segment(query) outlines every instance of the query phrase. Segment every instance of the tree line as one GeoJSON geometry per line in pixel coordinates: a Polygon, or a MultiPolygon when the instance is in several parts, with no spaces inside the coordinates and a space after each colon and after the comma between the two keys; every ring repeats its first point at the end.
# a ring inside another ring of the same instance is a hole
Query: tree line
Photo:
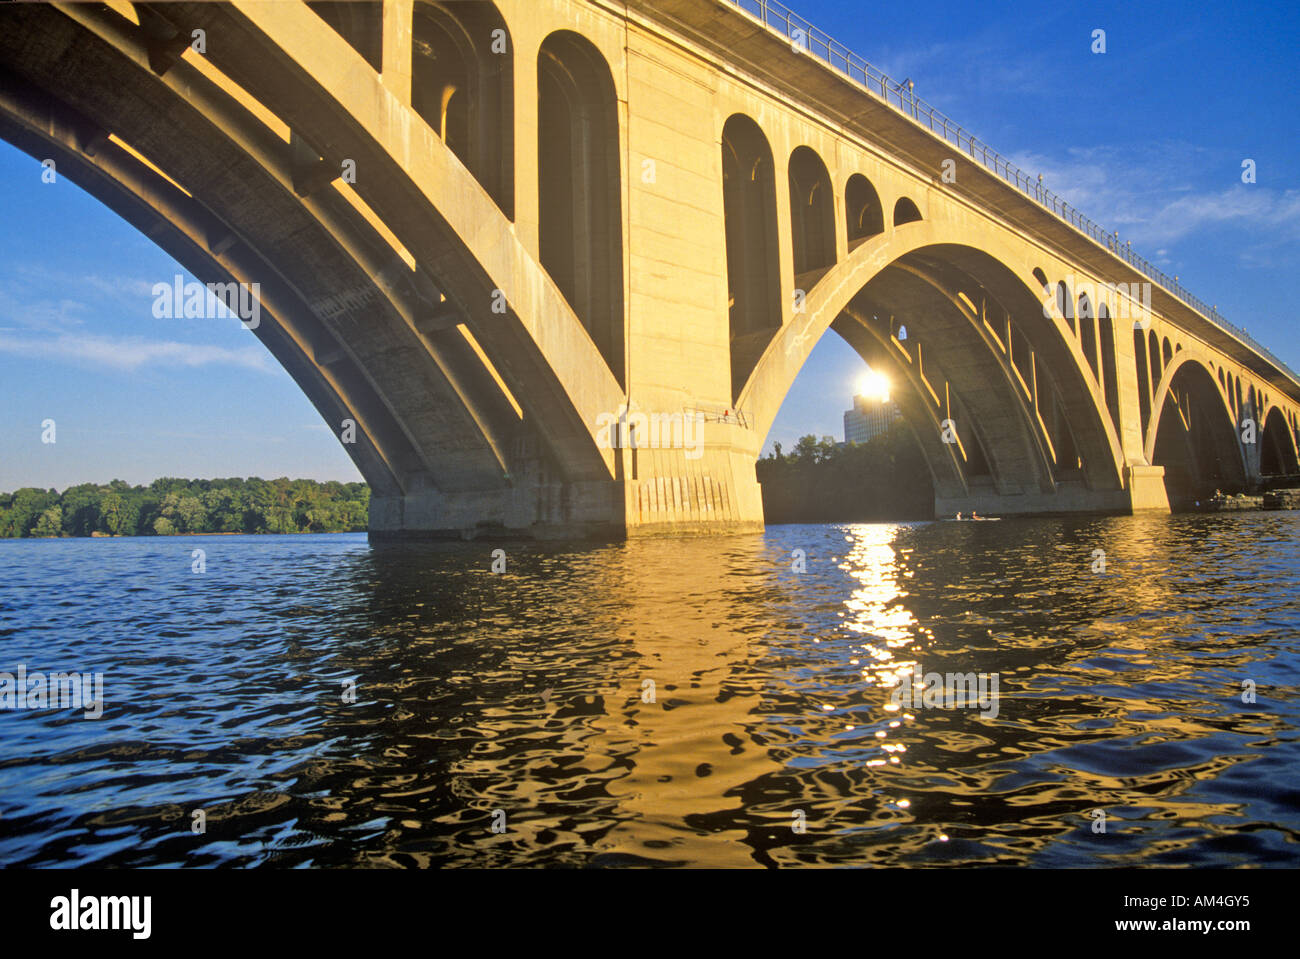
{"type": "Polygon", "coordinates": [[[171,535],[209,533],[297,533],[365,531],[367,524],[370,491],[366,484],[282,479],[239,478],[204,480],[160,478],[146,487],[115,480],[106,485],[82,484],[62,491],[23,488],[11,493],[0,493],[0,538],[171,535]]]}
{"type": "Polygon", "coordinates": [[[780,444],[774,444],[773,455],[759,459],[755,469],[761,487],[765,519],[768,524],[891,521],[933,519],[933,483],[919,446],[904,422],[897,422],[888,431],[863,444],[837,444],[830,436],[807,435],[798,440],[793,451],[784,455],[780,444]]]}

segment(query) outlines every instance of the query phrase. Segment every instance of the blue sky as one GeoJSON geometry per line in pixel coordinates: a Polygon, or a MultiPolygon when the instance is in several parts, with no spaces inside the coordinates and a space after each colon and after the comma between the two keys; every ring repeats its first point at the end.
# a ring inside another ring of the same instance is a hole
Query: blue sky
{"type": "MultiPolygon", "coordinates": [[[[1294,280],[1300,273],[1300,76],[1300,8],[1286,3],[1215,5],[1164,2],[997,6],[959,2],[862,3],[857,0],[793,0],[791,8],[895,78],[912,78],[918,94],[1047,184],[1093,219],[1120,235],[1288,362],[1300,369],[1294,280]],[[1257,183],[1241,184],[1241,162],[1256,160],[1257,183]],[[1092,54],[1092,30],[1106,30],[1107,53],[1092,54]]],[[[252,475],[351,480],[359,478],[341,446],[287,375],[238,320],[155,319],[150,286],[183,271],[152,243],[66,180],[43,185],[36,161],[0,143],[0,490],[124,479],[143,483],[163,475],[202,477],[252,475]],[[40,443],[40,423],[49,417],[57,423],[57,443],[40,443]]],[[[805,432],[842,437],[842,414],[864,365],[832,332],[819,344],[784,405],[768,441],[790,445],[805,432]]]]}

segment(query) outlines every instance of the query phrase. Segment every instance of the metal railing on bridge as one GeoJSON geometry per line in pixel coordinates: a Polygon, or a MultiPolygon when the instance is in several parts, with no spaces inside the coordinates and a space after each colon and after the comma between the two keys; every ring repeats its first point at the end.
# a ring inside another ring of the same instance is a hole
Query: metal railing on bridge
{"type": "Polygon", "coordinates": [[[1131,243],[1120,243],[1117,232],[1111,234],[1031,177],[911,91],[896,82],[776,0],[718,0],[733,5],[840,72],[902,114],[908,116],[1014,186],[1030,198],[1106,248],[1212,322],[1264,356],[1299,385],[1300,376],[1243,329],[1228,322],[1215,308],[1190,293],[1181,283],[1132,250],[1131,243]]]}
{"type": "Polygon", "coordinates": [[[750,418],[743,410],[735,409],[721,410],[713,408],[690,407],[685,410],[686,415],[699,415],[704,423],[734,423],[746,429],[752,429],[750,418]]]}

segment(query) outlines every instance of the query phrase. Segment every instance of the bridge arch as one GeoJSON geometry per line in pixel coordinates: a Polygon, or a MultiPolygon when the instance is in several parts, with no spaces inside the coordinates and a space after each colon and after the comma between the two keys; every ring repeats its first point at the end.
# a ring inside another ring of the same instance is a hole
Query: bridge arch
{"type": "MultiPolygon", "coordinates": [[[[49,8],[26,11],[35,28],[74,51],[54,62],[0,48],[0,61],[22,64],[0,86],[0,136],[36,157],[58,157],[58,170],[118,213],[202,281],[257,284],[263,311],[254,333],[305,393],[336,435],[346,419],[356,424],[356,442],[344,446],[378,498],[417,490],[500,484],[517,418],[465,344],[425,348],[410,325],[415,311],[431,304],[427,276],[406,266],[391,246],[341,198],[314,198],[309,176],[302,176],[290,151],[306,149],[296,137],[277,152],[259,122],[219,92],[208,78],[183,61],[162,70],[148,54],[140,31],[115,12],[78,7],[66,14],[49,8]],[[87,59],[94,64],[101,82],[90,85],[75,82],[87,59]],[[395,351],[403,358],[377,369],[372,351],[395,351]],[[277,254],[290,244],[311,251],[290,259],[277,254]],[[348,336],[359,324],[368,331],[365,337],[348,336]],[[149,102],[153,111],[132,109],[137,102],[149,102]]],[[[334,28],[323,21],[317,28],[328,37],[334,28]]]]}
{"type": "Polygon", "coordinates": [[[255,8],[244,18],[225,6],[195,7],[165,6],[185,35],[197,16],[209,35],[209,59],[156,65],[141,27],[112,8],[33,8],[14,15],[70,53],[61,60],[0,37],[0,58],[13,80],[0,87],[0,135],[36,156],[60,156],[59,168],[140,228],[202,281],[261,282],[264,312],[257,334],[335,429],[344,417],[357,421],[357,443],[346,448],[373,489],[371,530],[458,528],[466,516],[526,527],[535,511],[518,493],[520,482],[541,494],[565,482],[608,483],[613,455],[598,448],[590,427],[598,411],[617,409],[622,395],[590,338],[551,280],[515,237],[501,210],[437,134],[412,109],[395,118],[379,76],[332,27],[297,4],[255,8]],[[355,162],[357,202],[328,185],[339,176],[338,157],[355,162]],[[216,80],[239,83],[237,101],[216,80]],[[304,61],[327,65],[304,78],[304,61]]]}
{"type": "Polygon", "coordinates": [[[1156,394],[1154,408],[1158,411],[1146,440],[1146,455],[1149,463],[1165,467],[1165,485],[1171,506],[1185,508],[1194,501],[1207,499],[1217,489],[1226,492],[1239,492],[1246,488],[1249,479],[1231,408],[1215,385],[1213,376],[1203,362],[1185,353],[1174,357],[1166,369],[1156,394]]]}
{"type": "MultiPolygon", "coordinates": [[[[869,240],[821,278],[806,300],[806,315],[795,314],[769,345],[737,402],[752,414],[761,443],[785,395],[819,337],[832,326],[858,348],[858,344],[843,331],[855,322],[876,342],[889,344],[891,361],[901,357],[917,370],[939,369],[956,393],[956,402],[943,396],[944,382],[920,388],[935,409],[969,404],[976,426],[975,433],[990,462],[993,483],[1004,493],[1019,484],[1046,494],[1075,475],[1091,489],[1119,489],[1121,484],[1118,434],[1079,367],[1055,320],[1046,318],[1032,277],[1021,277],[995,255],[966,245],[959,224],[935,223],[869,240]],[[908,328],[907,350],[891,334],[902,324],[908,328]],[[917,308],[898,316],[905,301],[917,308]],[[985,316],[969,309],[978,300],[985,316]],[[1008,350],[1002,327],[1012,332],[1008,350]]],[[[927,454],[939,490],[951,468],[930,449],[927,454]]],[[[957,458],[967,473],[976,453],[957,458]]]]}
{"type": "Polygon", "coordinates": [[[1300,474],[1300,459],[1297,455],[1297,449],[1292,429],[1288,426],[1287,417],[1281,407],[1274,405],[1269,408],[1267,413],[1262,417],[1262,426],[1259,439],[1260,447],[1260,471],[1262,475],[1293,475],[1300,474]]]}

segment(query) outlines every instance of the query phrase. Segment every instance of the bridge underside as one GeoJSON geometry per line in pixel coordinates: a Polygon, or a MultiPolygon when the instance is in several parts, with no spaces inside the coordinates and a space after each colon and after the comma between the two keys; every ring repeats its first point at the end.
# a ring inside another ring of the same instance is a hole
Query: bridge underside
{"type": "Polygon", "coordinates": [[[0,135],[102,200],[205,283],[258,284],[262,309],[255,334],[309,397],[370,484],[373,537],[601,537],[758,531],[764,514],[754,466],[780,405],[819,338],[832,328],[874,367],[887,372],[932,475],[936,514],[1124,513],[1175,508],[1297,468],[1298,392],[1277,370],[1167,297],[1136,330],[1114,300],[1069,289],[1058,275],[1135,280],[1129,267],[963,159],[952,192],[934,186],[946,148],[725,6],[672,0],[673,18],[655,23],[658,1],[633,0],[640,19],[582,0],[386,0],[382,3],[215,3],[6,5],[0,12],[0,135]],[[731,37],[746,72],[781,62],[764,93],[696,54],[731,37]],[[843,108],[818,121],[798,98],[801,90],[843,108]]]}

